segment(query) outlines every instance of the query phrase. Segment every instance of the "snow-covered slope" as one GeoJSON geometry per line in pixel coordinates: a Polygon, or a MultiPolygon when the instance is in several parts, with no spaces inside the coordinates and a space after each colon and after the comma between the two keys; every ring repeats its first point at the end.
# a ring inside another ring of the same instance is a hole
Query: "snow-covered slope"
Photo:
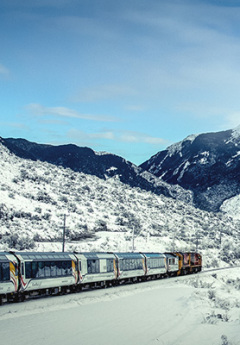
{"type": "Polygon", "coordinates": [[[119,180],[131,187],[138,187],[146,191],[151,191],[158,195],[162,194],[166,196],[170,196],[178,200],[186,201],[192,204],[192,192],[186,190],[179,186],[171,185],[157,178],[153,175],[142,170],[141,168],[119,156],[109,153],[98,153],[87,147],[79,147],[72,144],[56,146],[36,143],[27,141],[26,139],[16,139],[12,138],[4,139],[0,138],[3,144],[13,153],[19,157],[29,159],[36,161],[38,160],[71,169],[76,172],[80,172],[98,177],[105,180],[110,177],[118,176],[119,180]]]}
{"type": "Polygon", "coordinates": [[[234,221],[229,215],[209,213],[195,208],[183,202],[128,186],[120,181],[117,176],[105,180],[89,175],[77,172],[47,163],[22,159],[10,153],[6,147],[0,144],[0,235],[1,239],[0,250],[16,249],[21,250],[61,250],[64,219],[66,214],[66,250],[115,251],[122,251],[131,250],[133,245],[132,236],[134,231],[134,248],[138,251],[147,251],[192,250],[198,248],[203,254],[206,250],[209,254],[205,257],[204,266],[216,265],[216,258],[220,257],[226,262],[237,260],[240,256],[238,241],[240,228],[238,219],[234,221]]]}
{"type": "Polygon", "coordinates": [[[224,201],[240,194],[240,126],[234,129],[222,132],[193,135],[188,137],[182,141],[169,147],[164,151],[160,152],[141,165],[141,167],[165,181],[171,184],[178,185],[194,193],[194,204],[202,209],[210,211],[218,211],[224,201]]]}
{"type": "Polygon", "coordinates": [[[81,292],[82,293],[22,302],[0,306],[0,331],[2,344],[16,345],[16,338],[18,345],[65,345],[69,344],[74,345],[82,344],[87,345],[154,345],[158,344],[167,345],[240,345],[239,329],[240,317],[240,283],[239,278],[240,268],[232,268],[227,270],[195,275],[136,284],[119,286],[115,288],[81,292]]]}

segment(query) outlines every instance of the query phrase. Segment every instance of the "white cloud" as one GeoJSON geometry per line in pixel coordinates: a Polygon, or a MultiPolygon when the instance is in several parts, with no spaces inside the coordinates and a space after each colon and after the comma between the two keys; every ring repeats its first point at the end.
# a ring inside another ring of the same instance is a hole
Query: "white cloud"
{"type": "Polygon", "coordinates": [[[228,129],[233,129],[240,125],[240,111],[235,111],[230,113],[228,113],[230,114],[226,116],[225,120],[225,124],[224,126],[228,129]]]}
{"type": "Polygon", "coordinates": [[[78,93],[74,98],[75,101],[84,102],[92,102],[104,100],[109,99],[113,99],[118,98],[124,96],[130,96],[135,94],[137,92],[132,88],[130,87],[125,85],[109,84],[107,85],[100,85],[81,89],[78,93]]]}
{"type": "Polygon", "coordinates": [[[72,109],[64,107],[45,107],[39,104],[30,104],[26,107],[30,112],[36,115],[44,116],[51,115],[59,117],[71,118],[75,118],[94,121],[107,122],[114,122],[119,120],[115,117],[111,116],[100,115],[84,114],[72,109]]]}
{"type": "Polygon", "coordinates": [[[9,70],[2,64],[0,62],[0,75],[8,75],[9,74],[9,70]]]}
{"type": "Polygon", "coordinates": [[[112,140],[117,142],[128,143],[143,143],[151,145],[169,145],[170,143],[164,139],[158,137],[154,137],[143,133],[131,131],[106,130],[97,132],[98,133],[88,133],[80,131],[74,129],[68,132],[68,136],[72,138],[85,141],[88,140],[92,141],[93,140],[103,139],[112,140]]]}

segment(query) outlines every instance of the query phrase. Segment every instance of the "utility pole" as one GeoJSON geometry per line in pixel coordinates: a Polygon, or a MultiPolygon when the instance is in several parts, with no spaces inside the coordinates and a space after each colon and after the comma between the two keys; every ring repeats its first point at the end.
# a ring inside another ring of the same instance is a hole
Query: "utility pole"
{"type": "Polygon", "coordinates": [[[132,252],[134,252],[134,227],[133,225],[132,238],[132,252]]]}
{"type": "Polygon", "coordinates": [[[196,244],[196,252],[198,252],[198,248],[199,240],[198,234],[197,233],[196,244]]]}
{"type": "Polygon", "coordinates": [[[63,231],[62,246],[62,252],[64,252],[65,248],[65,239],[66,225],[66,214],[64,214],[64,220],[63,227],[63,231]]]}

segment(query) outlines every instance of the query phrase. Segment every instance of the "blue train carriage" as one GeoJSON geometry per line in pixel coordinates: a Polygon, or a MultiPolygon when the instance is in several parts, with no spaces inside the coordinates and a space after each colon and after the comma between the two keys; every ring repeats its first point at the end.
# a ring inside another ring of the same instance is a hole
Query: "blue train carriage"
{"type": "Polygon", "coordinates": [[[80,253],[74,253],[78,261],[79,281],[79,288],[84,287],[89,287],[106,286],[113,285],[115,280],[117,277],[116,261],[116,257],[111,253],[84,252],[80,253]]]}
{"type": "Polygon", "coordinates": [[[158,278],[163,277],[167,275],[167,265],[166,256],[162,253],[142,253],[146,258],[146,276],[152,278],[158,278]]]}
{"type": "Polygon", "coordinates": [[[16,258],[13,254],[5,252],[0,252],[0,304],[2,304],[4,297],[8,300],[12,299],[13,297],[17,292],[19,287],[18,268],[18,262],[16,258]]]}
{"type": "Polygon", "coordinates": [[[173,276],[177,275],[177,274],[179,270],[179,258],[176,254],[172,253],[164,253],[165,257],[166,257],[167,271],[167,275],[169,276],[173,276]]]}
{"type": "Polygon", "coordinates": [[[53,294],[70,290],[74,290],[78,280],[77,263],[76,257],[72,253],[38,252],[16,252],[15,255],[18,259],[20,264],[20,275],[21,285],[20,292],[21,296],[32,295],[37,293],[40,294],[46,294],[44,293],[53,294]]]}
{"type": "Polygon", "coordinates": [[[144,279],[146,274],[146,269],[145,258],[143,254],[139,253],[133,253],[114,253],[117,259],[117,261],[118,281],[123,281],[121,282],[130,281],[141,281],[143,277],[144,279]]]}

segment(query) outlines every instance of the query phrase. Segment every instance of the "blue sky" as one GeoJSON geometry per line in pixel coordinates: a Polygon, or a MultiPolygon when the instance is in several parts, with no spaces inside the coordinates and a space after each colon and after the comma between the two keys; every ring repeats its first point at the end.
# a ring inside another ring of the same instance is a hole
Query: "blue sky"
{"type": "Polygon", "coordinates": [[[240,1],[174,0],[33,0],[1,0],[0,9],[0,124],[2,137],[24,138],[31,141],[56,145],[70,143],[116,154],[139,165],[159,151],[191,134],[219,131],[237,127],[240,123],[240,1]]]}

